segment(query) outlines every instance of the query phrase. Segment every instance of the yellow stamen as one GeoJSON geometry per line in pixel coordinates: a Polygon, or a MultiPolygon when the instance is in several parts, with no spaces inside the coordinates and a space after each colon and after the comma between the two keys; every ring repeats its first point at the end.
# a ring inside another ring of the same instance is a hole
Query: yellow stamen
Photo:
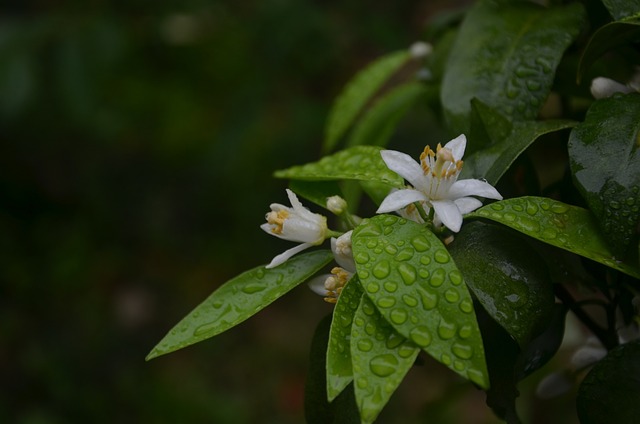
{"type": "Polygon", "coordinates": [[[266,217],[267,223],[271,225],[276,225],[272,228],[272,232],[276,234],[281,234],[283,230],[283,225],[285,221],[289,216],[289,212],[286,210],[281,210],[279,211],[272,211],[267,213],[266,217]]]}

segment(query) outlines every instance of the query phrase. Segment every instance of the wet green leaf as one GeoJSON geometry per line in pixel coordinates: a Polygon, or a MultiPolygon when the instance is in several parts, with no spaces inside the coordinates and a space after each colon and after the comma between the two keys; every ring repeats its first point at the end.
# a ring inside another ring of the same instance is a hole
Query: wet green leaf
{"type": "Polygon", "coordinates": [[[405,64],[411,56],[407,50],[391,53],[380,58],[356,74],[336,99],[329,114],[325,130],[324,151],[328,152],[334,149],[340,139],[353,123],[362,109],[387,80],[405,64]]]}
{"type": "Polygon", "coordinates": [[[491,137],[492,144],[466,157],[460,178],[485,178],[490,184],[495,185],[514,162],[530,145],[542,135],[575,126],[577,122],[565,120],[514,122],[508,126],[504,126],[504,117],[494,110],[489,109],[486,105],[480,106],[481,102],[474,102],[477,113],[478,119],[483,119],[488,133],[487,137],[491,137]]]}
{"type": "Polygon", "coordinates": [[[416,82],[411,82],[399,86],[391,90],[379,99],[372,106],[364,115],[354,128],[352,133],[347,142],[347,146],[364,145],[386,146],[389,140],[401,119],[416,102],[425,95],[426,90],[423,84],[416,82]]]}
{"type": "Polygon", "coordinates": [[[326,389],[329,401],[331,401],[337,397],[353,379],[352,362],[350,344],[351,329],[354,315],[360,303],[360,298],[364,295],[357,277],[355,275],[344,288],[337,301],[333,314],[326,359],[326,379],[327,385],[326,389]]]}
{"type": "Polygon", "coordinates": [[[351,350],[354,379],[355,396],[363,423],[373,423],[413,364],[420,350],[417,346],[400,335],[387,323],[367,296],[362,296],[360,304],[355,314],[351,331],[351,350]]]}
{"type": "Polygon", "coordinates": [[[586,201],[596,220],[613,250],[619,256],[623,256],[633,240],[638,234],[638,226],[640,222],[640,145],[639,137],[640,125],[640,95],[635,93],[598,100],[592,104],[583,123],[574,128],[571,134],[568,145],[571,169],[578,189],[586,201]]]}
{"type": "Polygon", "coordinates": [[[640,15],[640,0],[602,0],[602,2],[606,7],[611,15],[615,20],[619,20],[630,17],[640,15]]]}
{"type": "Polygon", "coordinates": [[[330,180],[359,180],[380,182],[396,187],[404,187],[404,180],[394,172],[388,169],[380,154],[381,148],[374,146],[355,146],[323,158],[319,161],[274,172],[277,178],[284,178],[315,181],[330,180]]]}
{"type": "Polygon", "coordinates": [[[640,412],[640,339],[620,346],[610,351],[608,355],[594,366],[582,382],[578,392],[576,404],[579,419],[582,424],[630,424],[637,423],[640,412]]]}
{"type": "Polygon", "coordinates": [[[362,287],[384,317],[399,333],[415,343],[436,359],[464,377],[483,387],[489,387],[481,336],[477,324],[471,296],[463,281],[463,277],[440,240],[425,226],[391,215],[378,215],[367,220],[355,229],[352,237],[353,253],[362,287]]]}
{"type": "Polygon", "coordinates": [[[333,252],[326,250],[318,250],[295,256],[278,267],[267,269],[263,266],[254,268],[235,277],[223,284],[176,325],[152,350],[146,358],[148,360],[177,350],[212,337],[231,328],[252,316],[310,277],[333,260],[333,252]]]}
{"type": "Polygon", "coordinates": [[[327,198],[336,195],[342,196],[342,192],[337,182],[335,181],[317,181],[295,180],[296,179],[290,181],[289,188],[298,195],[326,209],[327,198]]]}
{"type": "Polygon", "coordinates": [[[468,133],[471,110],[470,99],[477,98],[514,121],[535,119],[549,92],[554,79],[555,70],[565,50],[578,34],[585,20],[584,8],[577,2],[565,6],[543,7],[530,2],[518,2],[485,0],[475,3],[466,16],[450,54],[442,83],[441,98],[447,120],[455,133],[468,133]]]}
{"type": "Polygon", "coordinates": [[[544,268],[540,266],[542,259],[519,235],[503,227],[476,222],[470,222],[464,226],[448,249],[463,275],[466,283],[490,316],[505,329],[522,347],[543,331],[552,315],[554,303],[553,285],[544,268]]]}
{"type": "Polygon", "coordinates": [[[577,75],[577,83],[581,82],[582,77],[592,64],[606,52],[620,45],[640,39],[640,19],[630,19],[632,20],[612,22],[601,27],[592,35],[580,58],[577,75]]]}
{"type": "Polygon", "coordinates": [[[640,271],[638,267],[617,260],[601,235],[593,216],[585,209],[569,205],[546,198],[529,196],[499,201],[483,207],[467,215],[466,218],[485,218],[501,223],[529,236],[554,246],[564,249],[623,272],[636,278],[640,278],[640,271]]]}

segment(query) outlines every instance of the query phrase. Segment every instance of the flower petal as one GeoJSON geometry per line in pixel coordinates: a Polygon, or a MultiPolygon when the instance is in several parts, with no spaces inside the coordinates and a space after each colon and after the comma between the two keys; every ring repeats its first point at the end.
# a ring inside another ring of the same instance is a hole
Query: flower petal
{"type": "Polygon", "coordinates": [[[419,190],[428,191],[426,178],[420,164],[408,155],[404,153],[392,150],[382,150],[381,155],[383,160],[389,169],[395,172],[409,182],[413,186],[419,190]]]}
{"type": "Polygon", "coordinates": [[[464,155],[467,140],[466,140],[466,135],[462,134],[450,141],[443,147],[451,150],[453,156],[456,161],[461,160],[464,155]]]}
{"type": "Polygon", "coordinates": [[[501,200],[503,198],[496,189],[489,183],[478,179],[467,179],[456,181],[450,188],[447,197],[450,199],[455,199],[473,195],[493,199],[501,200]]]}
{"type": "Polygon", "coordinates": [[[461,214],[464,215],[473,211],[482,206],[482,202],[476,198],[470,197],[462,197],[464,198],[455,199],[454,202],[458,208],[461,214]]]}
{"type": "Polygon", "coordinates": [[[460,229],[463,221],[461,212],[453,201],[449,200],[435,200],[431,202],[434,208],[435,213],[444,225],[451,230],[457,233],[460,229]]]}
{"type": "Polygon", "coordinates": [[[402,189],[400,190],[392,191],[382,202],[376,213],[381,213],[397,211],[414,202],[427,200],[425,194],[420,191],[412,189],[402,189]]]}
{"type": "Polygon", "coordinates": [[[265,268],[269,269],[277,266],[285,262],[294,255],[314,245],[310,243],[303,243],[296,246],[290,249],[289,249],[273,258],[272,260],[265,268]]]}
{"type": "Polygon", "coordinates": [[[327,278],[331,277],[331,274],[323,274],[313,278],[307,282],[308,287],[315,293],[319,295],[324,297],[328,295],[327,289],[325,287],[325,282],[327,278]]]}

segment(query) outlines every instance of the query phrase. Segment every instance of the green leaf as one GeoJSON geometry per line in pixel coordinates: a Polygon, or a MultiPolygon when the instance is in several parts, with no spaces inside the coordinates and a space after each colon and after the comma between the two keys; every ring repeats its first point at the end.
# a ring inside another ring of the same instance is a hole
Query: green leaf
{"type": "Polygon", "coordinates": [[[576,402],[578,416],[582,424],[632,424],[637,422],[640,415],[640,340],[635,340],[611,350],[608,355],[594,366],[582,382],[579,389],[576,402]]]}
{"type": "Polygon", "coordinates": [[[577,82],[580,83],[584,74],[594,62],[606,52],[618,46],[640,39],[640,19],[631,19],[633,20],[612,22],[605,25],[598,29],[591,37],[581,56],[577,73],[577,82]]]}
{"type": "Polygon", "coordinates": [[[511,132],[513,125],[506,117],[476,98],[471,99],[471,113],[470,130],[467,147],[465,153],[468,157],[477,151],[491,146],[504,140],[511,132]]]}
{"type": "Polygon", "coordinates": [[[584,8],[578,3],[547,8],[528,2],[519,2],[484,0],[475,4],[468,13],[461,27],[448,60],[442,84],[441,98],[447,121],[455,133],[468,133],[471,110],[470,99],[477,98],[514,121],[535,119],[551,88],[556,68],[565,50],[578,34],[585,20],[584,8]]]}
{"type": "Polygon", "coordinates": [[[378,215],[365,221],[355,229],[352,238],[352,246],[358,274],[362,287],[384,317],[401,335],[414,342],[433,357],[464,377],[483,387],[489,387],[481,335],[477,324],[471,296],[463,281],[463,277],[439,239],[425,226],[391,215],[378,215]]]}
{"type": "Polygon", "coordinates": [[[593,216],[587,210],[550,199],[530,196],[504,200],[490,204],[466,215],[466,218],[483,218],[493,220],[546,243],[569,251],[630,275],[636,278],[640,278],[640,270],[637,266],[633,266],[617,260],[601,235],[593,216]]]}
{"type": "Polygon", "coordinates": [[[409,370],[414,363],[420,349],[415,345],[400,335],[386,322],[368,297],[362,295],[360,304],[354,316],[351,334],[351,342],[352,362],[354,377],[355,396],[363,423],[373,423],[409,370]]]}
{"type": "Polygon", "coordinates": [[[640,0],[602,0],[602,2],[606,7],[611,15],[615,20],[619,20],[630,17],[640,15],[640,0]]]}
{"type": "Polygon", "coordinates": [[[347,146],[364,145],[386,146],[390,138],[397,126],[399,121],[416,102],[425,95],[426,89],[423,84],[416,82],[411,82],[399,86],[391,90],[379,99],[364,115],[355,127],[347,143],[347,146]]]}
{"type": "Polygon", "coordinates": [[[479,222],[471,222],[464,226],[449,247],[450,254],[455,260],[467,284],[489,315],[498,323],[523,347],[544,330],[553,313],[554,298],[553,285],[544,268],[540,267],[542,260],[539,256],[518,234],[496,225],[490,225],[479,222]]]}
{"type": "Polygon", "coordinates": [[[235,277],[223,284],[176,325],[152,350],[146,358],[148,360],[174,351],[212,337],[237,325],[255,314],[310,277],[333,260],[333,252],[326,250],[318,250],[308,253],[297,255],[278,267],[267,269],[263,266],[254,268],[235,277]]]}
{"type": "Polygon", "coordinates": [[[406,49],[383,56],[372,63],[355,75],[335,101],[330,112],[325,129],[324,151],[328,152],[334,149],[340,139],[352,124],[362,109],[383,84],[406,63],[411,56],[406,49]]]}
{"type": "Polygon", "coordinates": [[[315,181],[295,180],[291,180],[289,184],[290,189],[300,196],[326,209],[327,198],[336,195],[342,196],[342,192],[336,181],[315,181]]]}
{"type": "Polygon", "coordinates": [[[628,249],[632,241],[638,234],[638,226],[640,222],[640,132],[640,94],[635,93],[598,100],[592,104],[583,123],[572,130],[568,145],[571,168],[576,185],[593,213],[603,233],[617,255],[622,256],[628,249]]]}
{"type": "Polygon", "coordinates": [[[388,169],[380,154],[381,148],[373,146],[355,146],[323,158],[319,161],[300,166],[296,166],[283,170],[276,171],[274,175],[278,178],[318,181],[327,180],[359,180],[381,182],[397,188],[404,187],[404,180],[394,172],[388,169]]]}
{"type": "Polygon", "coordinates": [[[363,292],[360,286],[357,276],[354,276],[346,285],[338,298],[333,314],[326,359],[326,391],[330,402],[337,397],[353,379],[352,362],[350,344],[350,337],[353,318],[360,302],[363,292]]]}
{"type": "MultiPolygon", "coordinates": [[[[530,145],[542,135],[575,126],[577,122],[565,120],[550,120],[544,121],[514,122],[511,126],[510,130],[504,138],[485,148],[476,152],[465,159],[464,166],[461,173],[461,178],[485,178],[490,184],[495,185],[514,162],[530,145]]],[[[499,112],[493,111],[493,117],[485,106],[481,116],[486,120],[485,125],[488,131],[502,120],[497,118],[499,112]]],[[[503,126],[498,134],[503,134],[507,128],[503,126]]]]}

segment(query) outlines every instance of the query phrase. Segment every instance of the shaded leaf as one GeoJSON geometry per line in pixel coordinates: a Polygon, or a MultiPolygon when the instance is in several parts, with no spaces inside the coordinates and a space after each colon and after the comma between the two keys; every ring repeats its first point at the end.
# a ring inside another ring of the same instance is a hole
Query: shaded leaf
{"type": "Polygon", "coordinates": [[[476,222],[472,222],[465,225],[449,246],[449,250],[464,278],[467,285],[491,317],[504,328],[523,347],[544,330],[553,313],[554,299],[553,286],[545,269],[540,267],[542,260],[534,250],[517,234],[503,227],[476,222]]]}
{"type": "Polygon", "coordinates": [[[608,355],[593,367],[580,385],[576,401],[578,416],[582,424],[630,424],[637,423],[640,412],[640,339],[620,346],[610,351],[608,355]]]}
{"type": "Polygon", "coordinates": [[[374,146],[355,146],[323,158],[319,161],[300,166],[296,166],[283,170],[276,171],[274,175],[278,178],[284,178],[315,181],[330,180],[360,180],[380,182],[396,187],[404,187],[404,180],[394,172],[388,169],[380,154],[381,148],[374,146]]]}
{"type": "Polygon", "coordinates": [[[603,4],[605,5],[612,17],[616,20],[620,20],[629,17],[640,15],[640,0],[602,0],[603,4]]]}
{"type": "Polygon", "coordinates": [[[387,323],[367,296],[362,296],[360,304],[354,316],[351,334],[351,348],[355,395],[361,418],[363,423],[373,423],[403,379],[406,374],[413,364],[420,350],[417,346],[400,335],[387,323]]]}
{"type": "Polygon", "coordinates": [[[617,260],[601,235],[593,216],[585,209],[569,205],[546,198],[528,196],[504,200],[487,205],[467,215],[466,218],[485,218],[501,223],[529,236],[554,246],[564,249],[623,272],[636,278],[640,278],[640,271],[638,267],[617,260]]]}
{"type": "Polygon", "coordinates": [[[338,298],[333,314],[326,357],[326,393],[330,402],[337,397],[353,379],[352,362],[350,344],[351,329],[354,315],[360,303],[360,298],[364,295],[357,277],[358,276],[354,276],[345,287],[338,298]]]}
{"type": "Polygon", "coordinates": [[[583,123],[573,129],[568,144],[571,168],[575,183],[588,205],[614,252],[622,257],[637,234],[640,221],[640,143],[638,136],[640,129],[640,94],[633,93],[599,100],[592,104],[583,123]]]}
{"type": "Polygon", "coordinates": [[[231,328],[252,316],[310,277],[333,260],[333,252],[326,250],[318,250],[313,252],[297,255],[278,267],[267,269],[262,266],[251,269],[233,278],[222,285],[183,319],[155,346],[145,360],[149,360],[207,339],[231,328]]]}
{"type": "Polygon", "coordinates": [[[399,86],[390,91],[383,96],[367,111],[354,128],[352,133],[347,142],[347,146],[364,145],[386,146],[389,140],[401,119],[407,112],[418,100],[424,96],[426,89],[421,83],[415,82],[411,82],[399,86]]]}
{"type": "Polygon", "coordinates": [[[295,180],[296,179],[290,181],[289,186],[290,189],[300,196],[326,209],[327,198],[336,195],[342,196],[342,192],[337,182],[335,181],[317,181],[295,180]]]}
{"type": "Polygon", "coordinates": [[[470,294],[463,282],[463,278],[446,249],[435,235],[425,226],[391,215],[378,215],[365,221],[355,229],[352,238],[352,246],[358,274],[363,289],[387,321],[402,335],[415,343],[436,359],[464,377],[483,387],[489,386],[481,337],[477,324],[470,294]]]}
{"type": "Polygon", "coordinates": [[[352,124],[361,110],[370,99],[393,74],[411,57],[408,51],[404,50],[386,55],[378,59],[356,74],[336,99],[330,111],[325,130],[324,151],[328,152],[334,149],[340,139],[352,124]]]}
{"type": "Polygon", "coordinates": [[[477,98],[514,121],[535,119],[549,92],[553,82],[555,70],[565,50],[578,34],[585,20],[584,8],[578,3],[547,8],[528,2],[517,2],[484,0],[476,3],[466,16],[450,54],[442,84],[441,98],[447,120],[455,133],[467,133],[469,129],[469,119],[471,112],[470,99],[477,98]]]}

